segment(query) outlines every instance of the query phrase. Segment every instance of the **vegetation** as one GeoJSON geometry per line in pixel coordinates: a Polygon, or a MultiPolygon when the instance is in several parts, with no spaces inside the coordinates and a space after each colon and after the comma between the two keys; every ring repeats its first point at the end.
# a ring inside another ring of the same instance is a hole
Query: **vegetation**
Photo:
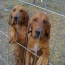
{"type": "MultiPolygon", "coordinates": [[[[0,31],[2,31],[7,35],[8,35],[9,25],[8,26],[9,13],[13,6],[18,4],[22,4],[29,13],[31,17],[33,14],[34,13],[38,11],[43,11],[47,13],[49,17],[49,19],[51,23],[51,31],[50,42],[49,47],[50,45],[50,55],[49,59],[50,65],[65,65],[65,18],[53,13],[49,12],[45,10],[44,10],[34,7],[31,6],[17,1],[18,0],[1,0],[0,3],[0,31]]],[[[5,36],[0,32],[0,55],[3,57],[0,57],[0,65],[8,65],[6,64],[5,63],[2,59],[2,58],[10,65],[12,65],[14,61],[14,59],[11,53],[10,47],[8,43],[8,38],[5,36]]],[[[59,10],[57,11],[58,13],[62,12],[60,13],[64,12],[64,8],[63,8],[65,3],[64,2],[65,0],[47,0],[50,2],[47,2],[47,6],[48,10],[50,8],[52,8],[50,9],[54,11],[59,10]],[[56,3],[54,6],[54,2],[56,2],[60,4],[62,6],[59,6],[59,9],[56,5],[56,3]],[[61,12],[58,12],[59,11],[61,12]]],[[[36,5],[39,5],[40,6],[45,4],[46,3],[42,4],[44,3],[38,4],[39,3],[41,3],[37,1],[39,1],[39,0],[36,1],[38,2],[36,5]]],[[[44,2],[46,1],[44,0],[43,0],[44,2]]],[[[43,5],[42,7],[44,7],[43,5]]],[[[29,1],[30,3],[30,0],[29,1]]]]}

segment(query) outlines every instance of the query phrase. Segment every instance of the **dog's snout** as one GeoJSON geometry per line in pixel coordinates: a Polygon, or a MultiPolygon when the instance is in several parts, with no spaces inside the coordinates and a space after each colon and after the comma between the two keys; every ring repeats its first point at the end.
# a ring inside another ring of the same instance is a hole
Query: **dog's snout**
{"type": "Polygon", "coordinates": [[[35,31],[37,35],[40,35],[40,30],[37,30],[35,31]]]}
{"type": "Polygon", "coordinates": [[[14,20],[17,21],[18,17],[17,18],[15,15],[14,20]]]}

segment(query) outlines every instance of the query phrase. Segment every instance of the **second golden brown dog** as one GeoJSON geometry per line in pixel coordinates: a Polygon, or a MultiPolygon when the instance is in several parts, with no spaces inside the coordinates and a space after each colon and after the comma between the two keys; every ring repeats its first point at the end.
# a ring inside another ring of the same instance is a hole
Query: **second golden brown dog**
{"type": "Polygon", "coordinates": [[[30,51],[34,52],[37,51],[37,54],[38,54],[39,58],[37,58],[37,60],[35,61],[34,57],[36,57],[30,53],[29,51],[26,51],[26,60],[25,60],[25,65],[30,65],[30,58],[31,58],[31,56],[33,57],[33,62],[32,65],[34,65],[33,63],[34,63],[34,60],[36,63],[35,65],[47,65],[48,64],[49,54],[51,53],[49,52],[49,38],[50,38],[50,28],[51,28],[51,26],[47,14],[40,12],[34,14],[30,20],[29,22],[29,27],[28,27],[29,29],[28,32],[31,32],[31,33],[28,39],[28,44],[27,44],[27,47],[30,51]],[[31,29],[30,29],[31,26],[31,29]],[[39,40],[40,39],[40,40],[39,40]],[[36,61],[37,61],[37,62],[36,61]]]}
{"type": "Polygon", "coordinates": [[[9,20],[10,29],[9,32],[10,39],[9,42],[11,47],[12,53],[13,53],[15,57],[16,63],[15,65],[23,65],[22,62],[23,62],[24,54],[24,49],[20,46],[17,44],[15,43],[17,42],[21,44],[21,45],[25,45],[26,44],[26,40],[27,28],[29,18],[28,14],[25,9],[24,9],[22,5],[18,5],[20,6],[17,5],[15,6],[13,6],[15,7],[11,10],[9,20]]]}

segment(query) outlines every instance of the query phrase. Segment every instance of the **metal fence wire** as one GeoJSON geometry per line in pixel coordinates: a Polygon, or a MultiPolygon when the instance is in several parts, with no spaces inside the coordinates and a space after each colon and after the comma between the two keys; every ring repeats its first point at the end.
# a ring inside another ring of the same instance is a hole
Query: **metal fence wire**
{"type": "MultiPolygon", "coordinates": [[[[43,11],[47,13],[48,14],[51,25],[51,33],[49,45],[50,49],[50,50],[49,65],[65,65],[65,7],[64,3],[65,5],[65,0],[60,1],[62,0],[0,0],[0,65],[10,65],[14,64],[14,58],[12,54],[11,53],[10,45],[8,43],[9,36],[8,35],[9,26],[8,23],[9,14],[10,10],[14,7],[12,6],[19,4],[17,5],[21,5],[22,4],[26,9],[29,13],[31,19],[31,16],[37,11],[43,11]]],[[[18,43],[16,43],[31,53],[37,57],[40,57],[35,53],[34,53],[25,47],[18,43]]]]}

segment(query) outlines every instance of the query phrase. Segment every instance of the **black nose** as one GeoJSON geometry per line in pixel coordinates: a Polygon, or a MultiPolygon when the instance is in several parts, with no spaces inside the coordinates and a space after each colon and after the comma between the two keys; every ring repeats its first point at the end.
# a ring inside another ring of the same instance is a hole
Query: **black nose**
{"type": "Polygon", "coordinates": [[[18,17],[14,17],[14,21],[17,21],[18,19],[18,17]]]}
{"type": "Polygon", "coordinates": [[[35,31],[37,35],[40,35],[40,32],[41,31],[37,30],[35,31]]]}

